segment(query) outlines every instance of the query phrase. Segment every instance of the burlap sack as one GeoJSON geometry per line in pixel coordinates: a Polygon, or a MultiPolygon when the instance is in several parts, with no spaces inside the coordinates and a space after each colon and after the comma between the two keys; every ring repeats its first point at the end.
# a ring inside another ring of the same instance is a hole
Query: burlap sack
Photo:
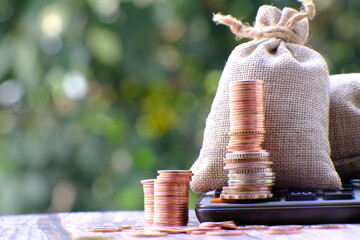
{"type": "Polygon", "coordinates": [[[330,112],[329,135],[331,150],[331,157],[342,180],[346,181],[350,179],[360,178],[360,73],[356,74],[343,74],[330,76],[330,112]]]}
{"type": "Polygon", "coordinates": [[[229,82],[236,81],[259,79],[265,81],[265,116],[266,132],[264,148],[270,152],[274,164],[273,169],[276,173],[276,187],[337,189],[341,187],[341,181],[330,158],[330,150],[328,136],[329,84],[329,78],[327,66],[322,56],[310,48],[303,46],[308,36],[308,19],[316,13],[312,1],[303,1],[306,11],[300,13],[293,9],[287,8],[280,10],[272,6],[262,6],[257,14],[255,27],[248,27],[230,16],[216,16],[215,20],[230,26],[232,31],[239,37],[249,37],[255,40],[237,46],[230,55],[219,82],[217,92],[213,101],[204,132],[203,144],[198,158],[191,168],[194,173],[191,187],[194,192],[203,192],[227,186],[227,173],[223,168],[223,160],[227,152],[229,125],[229,82]]]}

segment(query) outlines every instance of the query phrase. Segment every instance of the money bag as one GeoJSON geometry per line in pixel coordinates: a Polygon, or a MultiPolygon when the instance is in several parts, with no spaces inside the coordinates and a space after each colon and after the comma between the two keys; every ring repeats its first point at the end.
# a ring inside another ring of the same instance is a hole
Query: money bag
{"type": "Polygon", "coordinates": [[[269,152],[276,178],[275,187],[302,188],[313,189],[317,188],[326,189],[339,189],[341,185],[341,180],[330,157],[330,150],[328,129],[329,125],[329,75],[326,62],[320,54],[304,45],[308,37],[308,19],[312,19],[315,15],[315,7],[312,0],[302,0],[303,10],[299,11],[291,8],[285,8],[281,10],[275,7],[266,5],[259,7],[254,28],[245,24],[229,15],[225,16],[218,14],[214,16],[214,21],[229,26],[237,38],[248,38],[253,40],[237,46],[231,53],[226,63],[219,81],[217,91],[211,106],[210,112],[206,120],[202,146],[198,158],[191,168],[194,174],[191,184],[192,191],[199,193],[221,188],[227,185],[227,173],[224,169],[224,159],[227,153],[227,146],[229,142],[229,84],[234,81],[257,80],[264,81],[265,126],[266,132],[263,147],[269,152]]]}
{"type": "Polygon", "coordinates": [[[329,136],[331,151],[331,157],[338,172],[342,180],[347,181],[351,179],[359,178],[360,174],[360,73],[353,73],[351,74],[342,74],[330,76],[330,91],[329,136]]]}

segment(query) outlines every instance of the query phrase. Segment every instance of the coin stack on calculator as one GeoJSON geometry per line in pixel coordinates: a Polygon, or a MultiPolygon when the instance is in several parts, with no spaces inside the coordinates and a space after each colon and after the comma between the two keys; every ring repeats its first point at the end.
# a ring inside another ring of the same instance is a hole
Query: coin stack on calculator
{"type": "Polygon", "coordinates": [[[272,170],[272,162],[270,159],[270,155],[262,146],[265,136],[265,122],[264,99],[264,82],[260,80],[249,80],[245,81],[235,81],[230,83],[230,138],[228,146],[228,152],[224,160],[225,165],[224,169],[228,171],[228,186],[223,187],[220,197],[223,199],[255,199],[268,198],[272,197],[271,191],[275,181],[275,174],[272,170]]]}

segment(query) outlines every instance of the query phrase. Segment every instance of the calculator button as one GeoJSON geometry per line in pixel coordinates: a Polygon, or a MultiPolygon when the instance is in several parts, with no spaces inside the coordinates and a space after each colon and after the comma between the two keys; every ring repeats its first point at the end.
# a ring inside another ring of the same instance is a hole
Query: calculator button
{"type": "Polygon", "coordinates": [[[324,191],[323,194],[323,199],[326,200],[347,200],[354,199],[354,193],[351,191],[324,191]]]}
{"type": "Polygon", "coordinates": [[[291,192],[287,193],[286,198],[287,201],[307,201],[316,200],[317,198],[316,192],[310,191],[298,191],[300,192],[294,191],[296,192],[291,192]]]}
{"type": "Polygon", "coordinates": [[[354,180],[350,180],[350,184],[355,187],[360,187],[360,179],[352,179],[354,180]]]}

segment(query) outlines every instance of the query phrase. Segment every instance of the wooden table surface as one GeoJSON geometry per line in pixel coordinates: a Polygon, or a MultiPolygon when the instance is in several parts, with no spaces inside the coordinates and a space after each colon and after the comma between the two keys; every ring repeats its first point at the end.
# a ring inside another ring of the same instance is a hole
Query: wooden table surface
{"type": "MultiPolygon", "coordinates": [[[[89,232],[90,228],[100,226],[106,223],[123,225],[144,226],[143,221],[143,211],[114,211],[110,212],[78,212],[62,213],[40,214],[30,214],[3,216],[0,217],[0,239],[23,240],[71,240],[77,237],[82,236],[104,235],[113,237],[113,239],[145,239],[143,238],[137,238],[129,236],[126,232],[104,233],[95,233],[89,232]]],[[[348,224],[344,229],[311,229],[306,226],[301,233],[296,234],[274,235],[267,234],[262,230],[247,230],[244,235],[236,236],[212,236],[189,234],[171,234],[165,237],[152,237],[149,239],[157,239],[162,240],[167,239],[184,239],[201,240],[206,239],[221,240],[225,239],[254,240],[258,239],[295,240],[309,240],[318,239],[335,240],[353,240],[360,239],[360,224],[348,224]]],[[[195,215],[193,210],[190,210],[189,217],[189,226],[197,226],[199,223],[195,215]]]]}

